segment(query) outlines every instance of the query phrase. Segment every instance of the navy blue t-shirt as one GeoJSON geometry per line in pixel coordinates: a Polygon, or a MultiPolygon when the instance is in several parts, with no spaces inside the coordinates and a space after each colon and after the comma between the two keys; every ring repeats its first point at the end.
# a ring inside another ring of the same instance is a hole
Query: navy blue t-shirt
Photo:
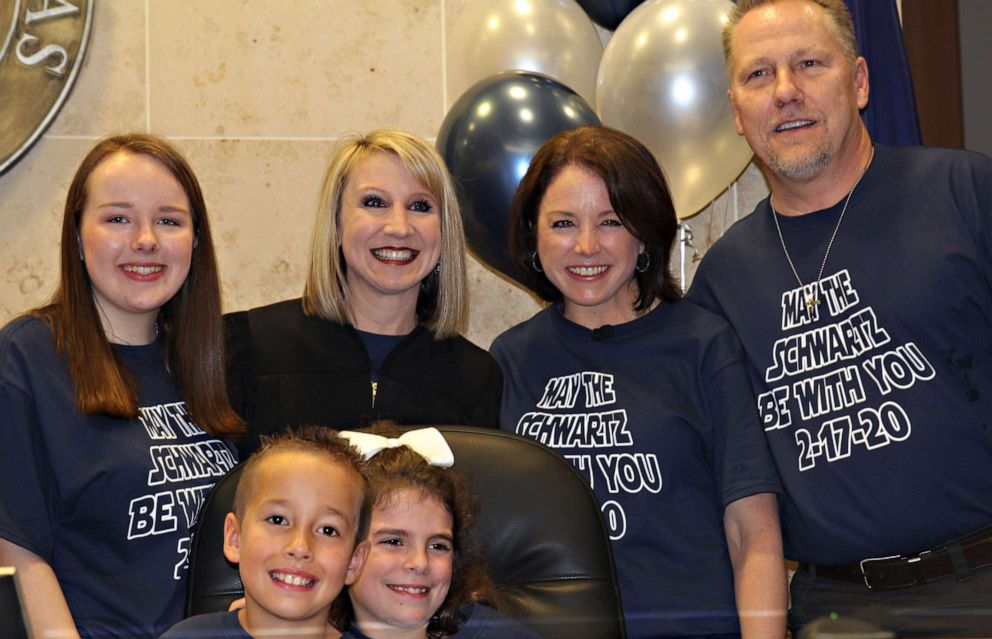
{"type": "Polygon", "coordinates": [[[186,619],[174,626],[162,635],[159,639],[252,639],[251,635],[242,627],[238,619],[238,610],[202,614],[186,619]]]}
{"type": "Polygon", "coordinates": [[[379,381],[380,371],[387,358],[393,351],[398,344],[407,338],[407,335],[385,335],[363,331],[356,329],[355,331],[363,342],[369,358],[371,379],[374,383],[379,381]]]}
{"type": "Polygon", "coordinates": [[[695,276],[688,299],[729,319],[745,349],[760,416],[785,489],[781,510],[786,556],[821,566],[843,564],[866,558],[919,552],[992,523],[992,223],[992,161],[976,154],[951,150],[877,146],[874,160],[850,200],[820,281],[815,280],[844,203],[798,217],[779,217],[784,241],[806,287],[800,288],[785,257],[767,199],[734,226],[708,251],[695,276]],[[809,296],[819,297],[821,303],[807,306],[809,296]]]}
{"type": "Polygon", "coordinates": [[[728,324],[718,317],[686,303],[663,304],[637,320],[597,333],[566,320],[554,305],[496,338],[491,351],[505,374],[501,427],[549,446],[567,458],[586,477],[599,500],[613,545],[626,625],[631,638],[739,632],[731,567],[724,534],[723,517],[725,505],[753,494],[780,490],[754,408],[741,350],[728,324]]]}
{"type": "MultiPolygon", "coordinates": [[[[501,614],[494,609],[480,604],[469,604],[464,610],[468,615],[466,622],[454,636],[460,639],[540,639],[540,635],[518,622],[501,614]]],[[[342,635],[341,639],[370,639],[354,626],[342,635]]]]}
{"type": "Polygon", "coordinates": [[[21,318],[0,331],[0,536],[44,559],[53,569],[82,637],[155,637],[182,617],[191,526],[210,487],[237,462],[232,449],[194,424],[164,364],[162,340],[146,346],[114,347],[139,384],[139,418],[133,421],[80,414],[75,410],[73,388],[63,360],[56,353],[50,331],[37,319],[21,318]]]}

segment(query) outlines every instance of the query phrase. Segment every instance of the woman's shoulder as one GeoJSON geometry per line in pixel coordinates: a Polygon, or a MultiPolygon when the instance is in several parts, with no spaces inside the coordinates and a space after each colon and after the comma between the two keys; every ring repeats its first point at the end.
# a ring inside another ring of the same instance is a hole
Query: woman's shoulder
{"type": "Polygon", "coordinates": [[[50,335],[47,325],[40,319],[34,315],[30,314],[24,314],[11,320],[0,329],[0,336],[4,339],[11,339],[15,335],[20,339],[35,339],[42,335],[50,335]]]}
{"type": "Polygon", "coordinates": [[[529,344],[536,340],[541,340],[546,338],[554,323],[557,310],[553,305],[543,309],[530,318],[508,329],[496,337],[490,350],[492,352],[505,348],[515,348],[529,344]]]}
{"type": "Polygon", "coordinates": [[[280,331],[289,329],[307,317],[304,312],[301,298],[295,298],[224,315],[225,321],[231,324],[241,324],[250,325],[254,331],[269,330],[280,331]]]}
{"type": "Polygon", "coordinates": [[[709,362],[708,366],[719,369],[731,362],[743,361],[744,356],[743,349],[735,331],[725,318],[688,300],[682,300],[672,305],[664,326],[664,342],[684,357],[697,357],[704,361],[709,362]]]}
{"type": "Polygon", "coordinates": [[[38,318],[30,315],[24,315],[13,320],[0,329],[0,361],[6,361],[10,355],[16,352],[26,352],[34,355],[42,353],[54,353],[54,341],[47,325],[38,318]]]}
{"type": "Polygon", "coordinates": [[[397,347],[397,356],[394,361],[394,365],[403,368],[413,366],[422,371],[423,365],[428,364],[436,375],[443,375],[446,370],[461,378],[461,383],[473,385],[486,384],[498,367],[497,363],[487,351],[460,334],[456,334],[438,339],[425,327],[418,327],[416,333],[397,347]]]}
{"type": "Polygon", "coordinates": [[[297,298],[243,311],[229,313],[224,316],[226,340],[229,356],[242,357],[250,352],[264,366],[267,361],[277,368],[288,366],[292,369],[294,360],[335,356],[343,356],[362,352],[359,341],[351,327],[304,313],[301,300],[297,298]]]}
{"type": "MultiPolygon", "coordinates": [[[[462,356],[481,361],[489,361],[491,357],[488,352],[471,341],[462,335],[456,334],[440,339],[430,339],[433,344],[449,349],[454,353],[462,356]]],[[[430,336],[430,331],[425,329],[425,333],[430,336]]]]}
{"type": "Polygon", "coordinates": [[[668,315],[665,319],[667,325],[672,327],[676,331],[708,336],[713,336],[733,331],[730,325],[724,317],[687,299],[683,299],[668,305],[668,315]]]}

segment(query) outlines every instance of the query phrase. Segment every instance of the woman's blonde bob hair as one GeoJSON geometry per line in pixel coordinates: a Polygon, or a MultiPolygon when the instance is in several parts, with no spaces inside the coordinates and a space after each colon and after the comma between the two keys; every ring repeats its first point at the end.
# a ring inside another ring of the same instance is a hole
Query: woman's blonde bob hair
{"type": "Polygon", "coordinates": [[[354,314],[349,302],[349,287],[346,279],[347,267],[340,249],[339,220],[344,189],[353,168],[372,153],[390,153],[396,156],[417,180],[433,195],[440,209],[441,234],[440,269],[435,269],[423,280],[417,303],[418,321],[424,324],[439,339],[452,336],[463,327],[467,317],[468,302],[464,255],[465,249],[464,233],[454,185],[442,158],[434,148],[421,138],[401,130],[385,129],[343,139],[337,145],[326,173],[312,239],[310,267],[303,295],[304,313],[340,323],[353,323],[354,314]]]}

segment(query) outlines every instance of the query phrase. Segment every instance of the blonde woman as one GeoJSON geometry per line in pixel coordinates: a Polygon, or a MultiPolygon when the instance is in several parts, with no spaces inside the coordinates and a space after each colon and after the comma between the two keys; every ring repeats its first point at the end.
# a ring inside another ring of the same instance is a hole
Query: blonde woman
{"type": "Polygon", "coordinates": [[[488,354],[457,334],[467,315],[464,235],[452,181],[439,154],[424,140],[399,130],[381,130],[340,142],[327,171],[313,235],[309,273],[303,297],[228,316],[229,375],[236,407],[251,426],[244,450],[254,450],[260,436],[297,424],[318,423],[340,429],[359,427],[385,417],[403,424],[444,423],[497,427],[502,384],[499,368],[488,354]]]}

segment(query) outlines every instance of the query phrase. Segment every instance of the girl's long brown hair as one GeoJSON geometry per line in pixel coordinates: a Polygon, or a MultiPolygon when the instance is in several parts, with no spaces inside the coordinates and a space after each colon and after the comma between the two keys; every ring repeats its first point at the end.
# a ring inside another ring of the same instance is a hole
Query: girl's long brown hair
{"type": "Polygon", "coordinates": [[[30,313],[46,324],[52,333],[58,354],[65,360],[74,387],[76,408],[85,414],[100,414],[132,420],[138,416],[138,390],[135,380],[107,341],[93,298],[92,285],[83,261],[79,237],[80,221],[86,201],[88,178],[101,162],[115,153],[131,153],[149,156],[164,166],[178,181],[189,200],[196,238],[188,276],[177,294],[159,310],[158,321],[165,343],[166,363],[195,422],[208,433],[217,436],[237,436],[244,430],[244,424],[230,406],[226,389],[219,279],[205,203],[197,180],[186,160],[174,147],[156,136],[135,133],[103,139],[83,159],[70,185],[65,205],[61,241],[61,276],[59,285],[48,304],[30,313]]]}

